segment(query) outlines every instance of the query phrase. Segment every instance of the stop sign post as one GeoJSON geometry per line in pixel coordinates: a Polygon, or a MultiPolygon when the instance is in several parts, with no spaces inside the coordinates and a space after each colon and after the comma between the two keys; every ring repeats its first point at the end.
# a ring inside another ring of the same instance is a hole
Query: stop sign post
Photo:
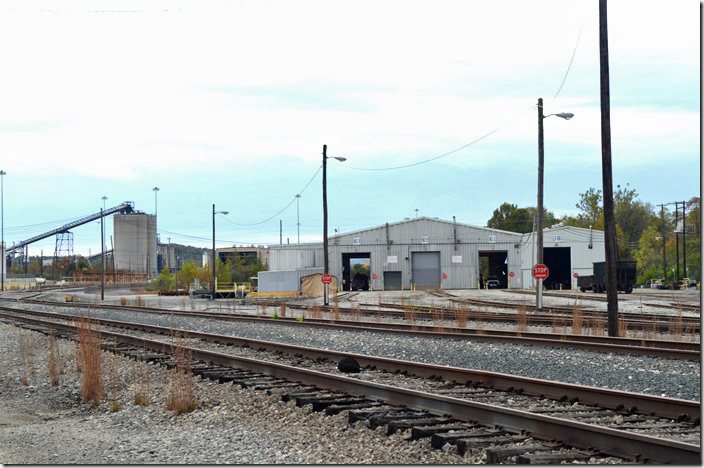
{"type": "Polygon", "coordinates": [[[534,278],[538,280],[538,289],[537,293],[538,299],[537,309],[542,311],[543,299],[543,290],[543,280],[549,276],[549,270],[547,266],[543,264],[536,264],[533,268],[532,273],[534,278]]]}

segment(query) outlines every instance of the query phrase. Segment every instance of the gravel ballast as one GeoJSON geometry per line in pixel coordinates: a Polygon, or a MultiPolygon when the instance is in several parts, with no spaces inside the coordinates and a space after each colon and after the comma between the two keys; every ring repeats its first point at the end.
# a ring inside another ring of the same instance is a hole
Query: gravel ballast
{"type": "MultiPolygon", "coordinates": [[[[387,438],[385,431],[347,425],[345,413],[331,417],[279,401],[279,397],[193,378],[199,405],[194,412],[177,416],[163,408],[170,384],[170,372],[156,366],[148,366],[150,393],[155,400],[148,406],[135,406],[131,401],[135,383],[132,379],[134,362],[119,358],[121,410],[112,413],[109,398],[96,407],[81,400],[80,377],[75,368],[75,343],[60,340],[65,372],[58,387],[51,387],[47,371],[48,337],[0,323],[0,394],[0,464],[144,464],[278,463],[295,464],[437,464],[482,462],[467,454],[463,459],[453,450],[431,450],[427,441],[407,442],[401,433],[387,438]],[[20,337],[32,341],[34,352],[30,365],[36,372],[31,376],[20,352],[20,337]],[[19,381],[28,376],[28,387],[19,381]]],[[[116,310],[91,311],[96,318],[130,321],[323,348],[527,376],[591,386],[695,400],[700,400],[700,362],[694,362],[563,349],[501,344],[478,341],[406,336],[380,332],[327,330],[298,324],[230,322],[116,310]]],[[[71,309],[24,305],[28,308],[71,314],[71,309]]]]}
{"type": "MultiPolygon", "coordinates": [[[[80,375],[76,373],[74,358],[75,344],[59,340],[64,371],[58,387],[50,386],[47,368],[48,337],[38,333],[18,330],[15,326],[0,323],[0,393],[0,464],[213,464],[217,463],[262,464],[442,464],[478,462],[468,457],[460,457],[455,451],[431,450],[427,440],[409,443],[401,433],[387,437],[383,427],[373,431],[362,426],[348,427],[344,414],[332,416],[312,412],[310,408],[297,408],[293,402],[283,403],[278,396],[194,378],[195,393],[199,402],[196,411],[175,416],[174,412],[165,410],[165,397],[169,392],[170,372],[160,368],[119,358],[120,389],[118,398],[123,408],[112,413],[109,379],[105,383],[109,396],[98,406],[82,402],[80,391],[80,375]],[[135,366],[148,366],[149,393],[154,400],[147,406],[136,406],[131,401],[135,383],[130,380],[135,366]],[[30,360],[33,376],[23,362],[20,346],[20,335],[35,350],[30,360]],[[22,385],[20,380],[28,374],[29,386],[22,385]]],[[[104,353],[104,366],[112,361],[112,355],[104,353]]]]}

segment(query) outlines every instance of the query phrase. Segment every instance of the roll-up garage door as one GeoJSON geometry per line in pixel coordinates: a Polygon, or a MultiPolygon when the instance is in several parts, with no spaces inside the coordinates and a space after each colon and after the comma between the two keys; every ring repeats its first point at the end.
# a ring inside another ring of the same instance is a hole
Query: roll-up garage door
{"type": "Polygon", "coordinates": [[[412,252],[412,280],[416,289],[439,289],[441,280],[440,257],[440,252],[412,252]]]}

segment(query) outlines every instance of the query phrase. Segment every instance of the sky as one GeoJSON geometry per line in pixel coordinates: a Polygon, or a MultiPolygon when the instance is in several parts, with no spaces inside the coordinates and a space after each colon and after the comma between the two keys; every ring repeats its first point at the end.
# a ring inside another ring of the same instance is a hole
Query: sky
{"type": "MultiPolygon", "coordinates": [[[[602,187],[598,1],[366,1],[92,0],[5,0],[0,7],[0,168],[3,172],[2,232],[7,246],[99,211],[105,195],[107,208],[132,200],[137,210],[157,215],[160,240],[205,247],[212,244],[212,206],[229,214],[216,214],[217,246],[298,243],[322,241],[322,151],[346,161],[327,160],[329,235],[425,215],[483,227],[502,202],[535,207],[537,196],[537,99],[543,97],[545,115],[568,111],[576,115],[569,121],[552,116],[545,119],[545,207],[558,216],[575,215],[580,192],[602,187]]],[[[654,205],[699,197],[701,176],[700,1],[610,1],[608,9],[613,184],[635,188],[641,200],[654,205]]],[[[97,253],[100,249],[100,224],[94,222],[74,229],[74,253],[97,253]]],[[[53,255],[54,237],[30,245],[30,254],[53,255]]],[[[113,220],[106,219],[106,242],[109,247],[113,220]]]]}

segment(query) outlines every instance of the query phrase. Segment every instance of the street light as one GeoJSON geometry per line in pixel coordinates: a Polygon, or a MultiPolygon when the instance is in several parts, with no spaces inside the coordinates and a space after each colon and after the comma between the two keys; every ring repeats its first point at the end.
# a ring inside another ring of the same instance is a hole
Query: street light
{"type": "Polygon", "coordinates": [[[158,187],[154,187],[153,190],[155,194],[155,216],[157,216],[157,193],[160,189],[158,187]]]}
{"type": "MultiPolygon", "coordinates": [[[[537,264],[543,264],[543,208],[544,148],[544,143],[543,120],[548,117],[554,115],[569,121],[575,114],[569,113],[560,113],[543,115],[543,98],[538,98],[538,150],[539,154],[538,169],[538,190],[536,219],[537,241],[537,264]]],[[[538,310],[542,310],[542,290],[543,280],[539,279],[537,284],[536,307],[538,310]]]]}
{"type": "MultiPolygon", "coordinates": [[[[328,251],[328,235],[327,233],[328,229],[327,206],[326,183],[327,185],[326,176],[326,161],[329,157],[326,155],[327,145],[323,145],[323,208],[324,214],[323,239],[324,261],[324,274],[328,274],[329,270],[328,251]]],[[[329,285],[324,283],[324,305],[329,306],[329,285]]],[[[331,157],[341,162],[343,162],[347,159],[343,157],[331,157]]]]}
{"type": "Polygon", "coordinates": [[[220,214],[227,215],[230,211],[215,211],[215,203],[212,206],[212,227],[213,233],[212,262],[212,275],[213,279],[212,284],[212,292],[211,296],[212,300],[215,300],[216,284],[216,261],[215,254],[216,256],[215,247],[215,215],[220,214]]]}
{"type": "Polygon", "coordinates": [[[299,201],[301,197],[301,195],[300,194],[296,194],[295,199],[296,197],[297,209],[297,234],[298,236],[297,241],[300,245],[300,226],[299,207],[299,201]]]}
{"type": "Polygon", "coordinates": [[[4,175],[6,175],[5,171],[0,170],[0,220],[1,228],[0,226],[1,233],[0,248],[2,251],[2,266],[0,271],[1,281],[1,291],[4,292],[5,272],[6,259],[4,237],[4,211],[3,188],[3,183],[4,175]]]}

